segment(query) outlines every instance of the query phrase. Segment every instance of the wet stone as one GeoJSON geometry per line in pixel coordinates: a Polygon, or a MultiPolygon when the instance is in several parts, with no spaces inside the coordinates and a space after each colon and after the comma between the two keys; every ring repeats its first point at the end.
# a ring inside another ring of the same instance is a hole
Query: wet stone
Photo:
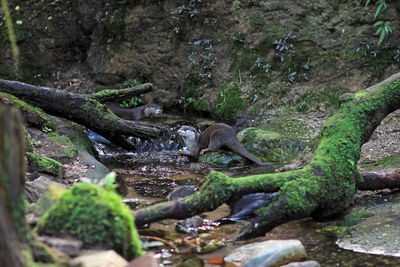
{"type": "Polygon", "coordinates": [[[339,247],[357,252],[373,254],[386,255],[400,257],[400,239],[398,234],[400,231],[400,223],[398,219],[400,214],[400,193],[386,193],[368,197],[365,197],[365,203],[357,203],[357,207],[348,215],[345,217],[344,226],[347,228],[343,235],[339,237],[337,243],[339,247]]]}
{"type": "Polygon", "coordinates": [[[256,266],[258,267],[275,265],[277,266],[283,264],[295,261],[300,261],[306,259],[306,252],[304,247],[299,240],[271,240],[267,241],[261,242],[245,245],[234,250],[224,258],[225,262],[229,262],[234,264],[238,266],[247,266],[251,267],[256,266]]]}

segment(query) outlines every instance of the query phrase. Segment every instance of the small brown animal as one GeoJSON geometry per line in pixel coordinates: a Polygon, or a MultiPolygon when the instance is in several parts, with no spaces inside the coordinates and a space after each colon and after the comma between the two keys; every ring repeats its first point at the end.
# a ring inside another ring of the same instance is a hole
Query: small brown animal
{"type": "Polygon", "coordinates": [[[256,157],[247,151],[239,141],[232,127],[226,124],[222,123],[217,123],[205,129],[200,135],[194,127],[184,125],[178,130],[178,134],[182,137],[188,149],[188,153],[181,153],[197,160],[199,156],[209,151],[216,151],[222,147],[226,147],[243,157],[259,165],[267,165],[256,157]]]}
{"type": "Polygon", "coordinates": [[[162,113],[162,109],[159,105],[152,103],[148,103],[148,104],[133,108],[125,109],[127,108],[121,108],[116,105],[111,104],[107,104],[108,108],[115,114],[119,117],[124,119],[131,120],[141,120],[145,118],[156,117],[161,115],[162,113]]]}

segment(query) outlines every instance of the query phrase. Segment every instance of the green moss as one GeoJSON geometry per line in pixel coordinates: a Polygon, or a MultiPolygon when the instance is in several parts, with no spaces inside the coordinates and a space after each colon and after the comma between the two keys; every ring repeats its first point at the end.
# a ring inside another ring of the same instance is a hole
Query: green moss
{"type": "Polygon", "coordinates": [[[22,128],[24,132],[25,147],[25,151],[27,152],[31,152],[32,154],[34,151],[34,146],[32,142],[31,137],[27,130],[26,131],[26,127],[22,126],[22,128]]]}
{"type": "Polygon", "coordinates": [[[109,110],[104,108],[106,107],[105,106],[99,102],[93,99],[88,97],[87,99],[86,97],[86,103],[82,104],[82,108],[87,112],[90,114],[93,112],[95,112],[107,120],[117,120],[119,119],[118,116],[117,116],[109,110]]]}
{"type": "Polygon", "coordinates": [[[77,132],[74,132],[68,136],[76,148],[80,149],[84,151],[85,151],[91,155],[94,155],[93,149],[93,144],[85,133],[80,131],[75,131],[77,132]]]}
{"type": "Polygon", "coordinates": [[[48,136],[47,141],[52,143],[56,145],[58,150],[59,149],[60,149],[60,153],[66,156],[71,159],[74,158],[77,153],[77,149],[76,148],[70,139],[66,136],[61,136],[56,133],[49,133],[49,138],[48,136]]]}
{"type": "Polygon", "coordinates": [[[56,176],[60,175],[62,172],[62,164],[59,162],[53,159],[40,155],[29,152],[26,152],[27,157],[30,165],[32,165],[34,169],[40,172],[44,172],[56,176]]]}
{"type": "Polygon", "coordinates": [[[140,244],[139,238],[134,225],[134,219],[131,214],[129,208],[122,203],[121,197],[113,191],[108,191],[96,185],[80,183],[70,188],[40,220],[37,226],[38,233],[54,236],[72,236],[81,240],[86,248],[97,246],[101,246],[113,249],[128,259],[134,258],[143,254],[140,244]]]}
{"type": "Polygon", "coordinates": [[[388,166],[396,168],[400,168],[400,155],[398,154],[394,155],[379,159],[375,162],[369,163],[362,163],[360,166],[365,170],[370,170],[388,166]]]}
{"type": "Polygon", "coordinates": [[[116,95],[114,96],[118,95],[119,90],[115,89],[104,89],[106,90],[102,90],[93,94],[95,96],[111,96],[116,95]]]}
{"type": "Polygon", "coordinates": [[[336,238],[343,235],[346,232],[347,228],[343,226],[329,225],[328,226],[324,226],[323,228],[317,230],[317,232],[323,233],[325,235],[329,237],[336,238]]]}
{"type": "Polygon", "coordinates": [[[354,226],[363,220],[373,216],[373,214],[372,213],[362,209],[354,211],[352,211],[350,215],[346,216],[345,223],[346,227],[354,226]]]}
{"type": "Polygon", "coordinates": [[[229,119],[235,118],[238,114],[242,112],[246,106],[246,102],[241,96],[241,88],[239,82],[234,82],[222,90],[218,96],[216,102],[217,102],[216,107],[216,114],[224,118],[231,118],[229,119]]]}

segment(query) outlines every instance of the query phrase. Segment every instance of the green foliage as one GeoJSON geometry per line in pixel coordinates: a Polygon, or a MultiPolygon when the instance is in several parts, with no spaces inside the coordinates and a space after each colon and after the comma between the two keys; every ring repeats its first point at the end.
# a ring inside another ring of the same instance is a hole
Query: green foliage
{"type": "Polygon", "coordinates": [[[129,102],[123,101],[119,106],[123,108],[130,108],[135,107],[141,103],[142,101],[141,99],[135,96],[134,98],[133,96],[129,102]]]}
{"type": "Polygon", "coordinates": [[[376,34],[379,35],[378,44],[377,42],[378,48],[382,42],[387,35],[392,33],[392,30],[390,25],[390,21],[379,21],[374,24],[375,27],[378,27],[376,34]]]}
{"type": "Polygon", "coordinates": [[[137,79],[127,79],[129,80],[125,80],[123,83],[124,86],[128,88],[128,87],[132,87],[137,86],[141,84],[137,79]]]}
{"type": "Polygon", "coordinates": [[[113,249],[129,260],[143,254],[138,234],[134,225],[134,219],[128,207],[122,203],[121,197],[112,189],[107,190],[93,184],[81,183],[75,185],[65,192],[55,205],[46,212],[40,220],[36,228],[39,234],[55,236],[71,236],[80,239],[83,243],[85,248],[100,246],[113,249]]]}
{"type": "Polygon", "coordinates": [[[236,115],[243,111],[246,106],[246,102],[241,96],[241,85],[237,82],[233,82],[233,83],[221,91],[220,92],[217,97],[216,114],[224,118],[231,118],[229,119],[235,118],[236,115]]]}
{"type": "Polygon", "coordinates": [[[184,112],[186,113],[187,108],[193,103],[195,102],[195,99],[193,97],[189,97],[185,98],[186,97],[180,97],[179,102],[181,104],[183,104],[184,112]]]}
{"type": "MultiPolygon", "coordinates": [[[[376,35],[380,35],[377,44],[378,48],[381,45],[386,36],[387,36],[392,33],[392,30],[390,24],[392,23],[389,21],[383,21],[381,20],[376,22],[376,23],[372,26],[377,27],[376,35]]],[[[385,1],[387,0],[379,0],[375,3],[376,7],[376,10],[374,16],[374,20],[376,20],[378,16],[384,12],[389,6],[389,4],[385,1]]],[[[371,0],[367,0],[365,6],[366,7],[370,4],[371,0]]]]}

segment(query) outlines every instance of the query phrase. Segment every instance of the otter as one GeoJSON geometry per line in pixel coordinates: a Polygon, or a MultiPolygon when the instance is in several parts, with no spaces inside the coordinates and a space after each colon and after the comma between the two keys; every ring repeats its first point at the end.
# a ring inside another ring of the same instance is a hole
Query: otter
{"type": "Polygon", "coordinates": [[[182,137],[188,149],[188,153],[181,153],[196,160],[197,160],[199,156],[209,151],[216,151],[222,147],[226,147],[243,157],[259,165],[267,165],[264,163],[245,149],[238,139],[232,127],[226,124],[222,123],[217,123],[212,125],[206,129],[200,134],[198,132],[194,127],[184,125],[178,130],[178,134],[182,137]]]}
{"type": "Polygon", "coordinates": [[[156,117],[161,116],[162,112],[162,108],[158,105],[153,103],[148,103],[148,104],[133,108],[128,109],[124,108],[120,108],[119,106],[112,104],[107,104],[108,108],[115,114],[119,117],[124,119],[131,120],[141,120],[145,118],[156,117]]]}

